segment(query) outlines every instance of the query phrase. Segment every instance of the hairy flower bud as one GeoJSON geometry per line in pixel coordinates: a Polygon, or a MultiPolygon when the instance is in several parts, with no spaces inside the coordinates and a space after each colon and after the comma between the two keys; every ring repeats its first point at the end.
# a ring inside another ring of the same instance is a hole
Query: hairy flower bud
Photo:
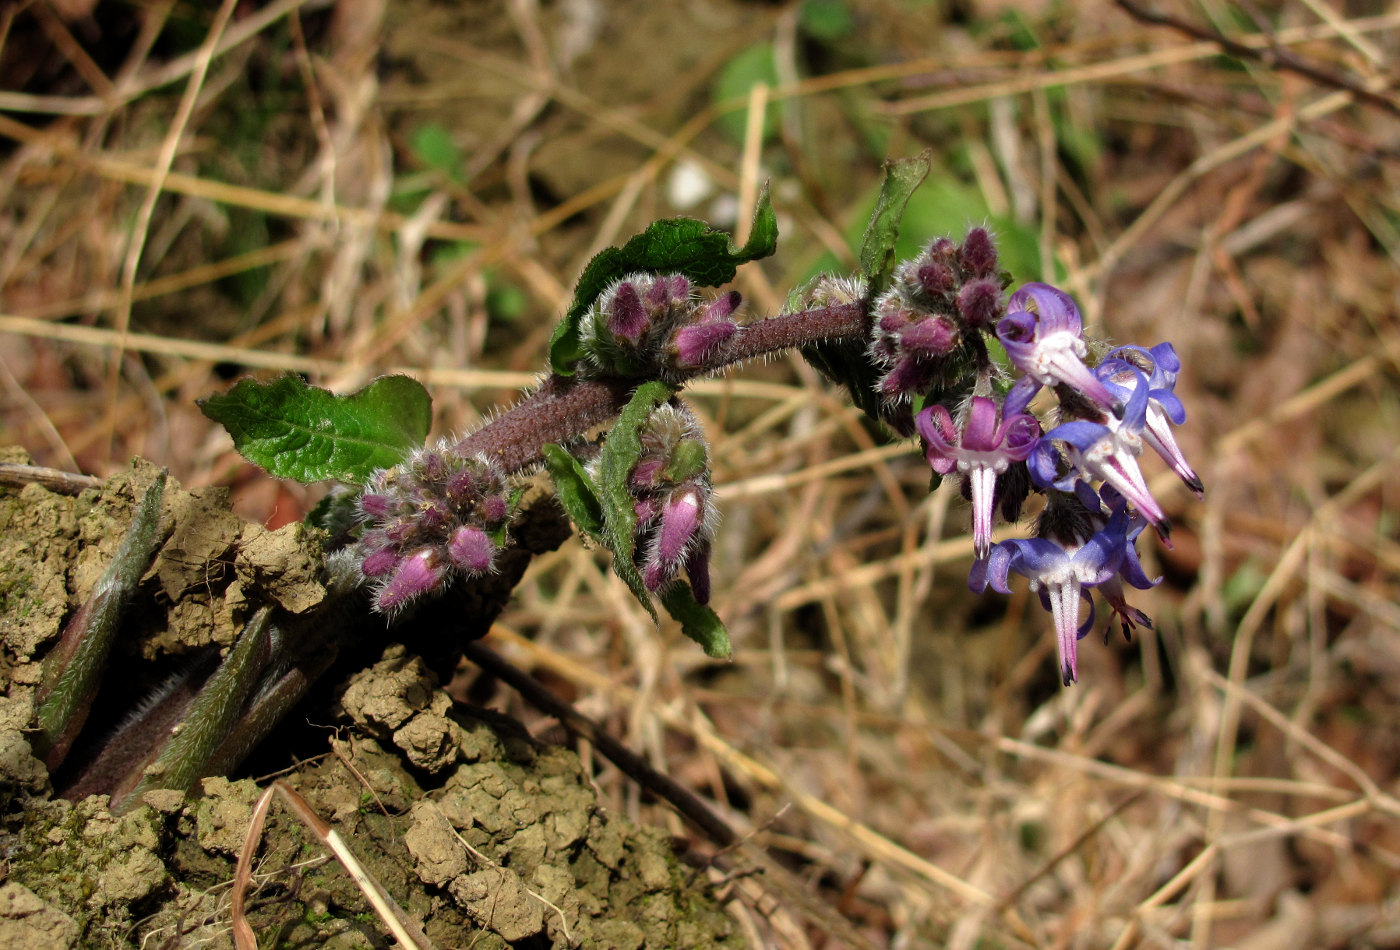
{"type": "Polygon", "coordinates": [[[423,547],[401,561],[392,576],[375,590],[374,601],[376,609],[384,613],[391,613],[401,608],[414,599],[438,588],[445,578],[447,568],[438,549],[433,547],[423,547]]]}
{"type": "Polygon", "coordinates": [[[977,278],[963,285],[956,298],[956,308],[965,325],[976,330],[992,330],[999,319],[1006,314],[1002,288],[999,281],[988,278],[977,278]]]}
{"type": "Polygon", "coordinates": [[[880,297],[874,308],[874,327],[869,354],[886,371],[877,384],[882,395],[893,401],[901,401],[924,393],[944,375],[946,361],[958,348],[962,341],[962,334],[956,322],[947,315],[924,310],[912,301],[904,288],[896,286],[880,297]]]}
{"type": "Polygon", "coordinates": [[[376,582],[373,604],[378,611],[394,613],[419,596],[441,589],[456,574],[469,577],[492,571],[512,508],[503,477],[485,457],[463,457],[446,439],[435,446],[412,453],[401,466],[376,472],[358,506],[366,527],[354,549],[361,575],[376,582]]]}
{"type": "Polygon", "coordinates": [[[996,277],[998,264],[997,251],[989,233],[985,228],[977,227],[969,230],[958,252],[959,263],[964,274],[968,278],[988,279],[996,277]]]}
{"type": "Polygon", "coordinates": [[[657,591],[666,586],[680,567],[685,567],[697,600],[709,599],[708,550],[717,516],[709,477],[708,450],[702,432],[693,414],[681,403],[659,405],[639,430],[642,451],[628,478],[637,517],[634,550],[646,589],[657,591]]]}
{"type": "Polygon", "coordinates": [[[495,544],[481,528],[465,524],[454,531],[447,545],[448,557],[457,568],[467,573],[485,573],[492,569],[497,551],[495,544]]]}

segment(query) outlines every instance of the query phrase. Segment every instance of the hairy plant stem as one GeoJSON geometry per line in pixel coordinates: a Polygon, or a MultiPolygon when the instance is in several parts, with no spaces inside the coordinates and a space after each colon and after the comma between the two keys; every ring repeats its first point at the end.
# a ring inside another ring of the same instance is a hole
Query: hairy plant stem
{"type": "MultiPolygon", "coordinates": [[[[634,388],[646,378],[616,378],[580,379],[551,374],[534,393],[457,443],[454,450],[466,455],[484,454],[509,475],[541,462],[543,446],[575,438],[616,416],[627,403],[634,388]]],[[[781,314],[745,326],[721,346],[707,362],[684,373],[677,383],[714,374],[729,366],[809,344],[865,339],[869,329],[869,318],[865,301],[781,314]]]]}

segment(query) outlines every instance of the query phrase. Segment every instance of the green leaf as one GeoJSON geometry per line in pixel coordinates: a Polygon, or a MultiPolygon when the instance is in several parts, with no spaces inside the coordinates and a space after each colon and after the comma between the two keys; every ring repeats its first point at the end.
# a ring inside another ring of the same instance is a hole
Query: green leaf
{"type": "Polygon", "coordinates": [[[905,208],[912,194],[928,175],[931,165],[931,150],[927,149],[916,157],[887,161],[884,165],[885,174],[876,204],[862,240],[860,252],[861,273],[869,282],[869,296],[873,300],[883,292],[891,277],[895,261],[895,249],[905,208]]]}
{"type": "Polygon", "coordinates": [[[614,570],[656,621],[657,611],[633,561],[636,520],[634,500],[627,481],[641,454],[640,429],[655,408],[670,399],[674,393],[671,387],[659,381],[649,381],[639,386],[606,438],[599,460],[599,491],[604,526],[603,541],[612,553],[614,570]]]}
{"type": "Polygon", "coordinates": [[[507,514],[500,524],[489,536],[496,547],[503,548],[507,543],[509,536],[509,528],[520,505],[521,501],[526,493],[527,487],[522,485],[511,491],[508,500],[507,514]]]}
{"type": "Polygon", "coordinates": [[[827,43],[833,43],[846,37],[854,31],[856,24],[854,15],[844,0],[806,0],[800,8],[798,25],[802,32],[813,39],[827,43]]]}
{"type": "Polygon", "coordinates": [[[411,148],[415,155],[425,166],[435,169],[454,181],[460,181],[463,157],[461,151],[446,128],[436,123],[429,123],[420,127],[412,134],[411,148]]]}
{"type": "Polygon", "coordinates": [[[707,656],[719,659],[731,657],[732,649],[727,630],[719,616],[709,607],[696,601],[690,587],[684,583],[676,582],[663,589],[660,594],[663,604],[672,617],[681,623],[685,635],[700,644],[707,656]]]}
{"type": "Polygon", "coordinates": [[[604,527],[603,520],[603,509],[598,497],[598,489],[582,464],[562,447],[556,444],[548,444],[543,449],[545,465],[556,486],[556,494],[566,513],[577,527],[595,539],[602,540],[604,527]]]}
{"type": "Polygon", "coordinates": [[[766,257],[776,250],[777,220],[765,185],[759,197],[749,238],[741,248],[735,248],[730,236],[697,219],[680,217],[656,221],[621,247],[607,247],[589,262],[579,279],[571,305],[550,340],[550,363],[554,372],[569,377],[584,354],[581,337],[581,322],[596,300],[611,283],[630,273],[681,273],[696,285],[714,287],[732,281],[740,264],[766,257]]]}
{"type": "MultiPolygon", "coordinates": [[[[717,107],[746,102],[752,88],[762,82],[771,89],[779,85],[774,46],[770,43],[760,43],[743,49],[720,68],[712,88],[712,101],[717,107]]],[[[718,117],[717,124],[734,142],[742,144],[745,138],[748,116],[743,104],[724,112],[718,117]]],[[[763,121],[762,136],[764,141],[771,140],[778,131],[777,109],[780,104],[769,101],[763,121]]]]}
{"type": "Polygon", "coordinates": [[[328,479],[360,484],[376,469],[394,466],[412,451],[423,446],[431,421],[431,399],[421,384],[407,376],[383,376],[353,394],[341,396],[308,384],[296,375],[286,375],[270,382],[243,380],[226,394],[211,396],[198,402],[203,413],[228,429],[240,454],[275,476],[307,483],[328,479]]]}

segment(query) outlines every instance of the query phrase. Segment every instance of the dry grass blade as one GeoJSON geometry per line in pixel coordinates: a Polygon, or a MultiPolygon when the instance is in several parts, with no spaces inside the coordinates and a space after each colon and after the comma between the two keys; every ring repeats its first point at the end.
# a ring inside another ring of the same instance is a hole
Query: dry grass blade
{"type": "Polygon", "coordinates": [[[395,940],[407,950],[434,950],[434,946],[416,923],[409,918],[378,881],[368,874],[340,835],[314,811],[296,791],[280,779],[273,782],[261,795],[254,807],[243,847],[236,865],[231,897],[231,911],[233,934],[238,950],[258,950],[257,937],[247,919],[247,893],[252,881],[254,858],[261,840],[263,827],[274,796],[280,795],[290,810],[334,856],[354,881],[395,940]]]}

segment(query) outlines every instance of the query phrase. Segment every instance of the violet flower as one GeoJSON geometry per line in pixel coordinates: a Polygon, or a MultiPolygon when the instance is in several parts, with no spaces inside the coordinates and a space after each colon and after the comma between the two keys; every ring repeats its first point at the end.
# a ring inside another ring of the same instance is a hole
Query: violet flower
{"type": "Polygon", "coordinates": [[[1007,540],[993,547],[988,558],[975,562],[969,581],[971,589],[980,593],[988,586],[1001,593],[1009,594],[1008,576],[1013,572],[1030,579],[1030,587],[1053,616],[1062,682],[1067,686],[1077,681],[1077,642],[1093,628],[1095,614],[1093,601],[1087,590],[1116,580],[1133,545],[1128,536],[1129,520],[1126,507],[1115,513],[1104,527],[1081,540],[1093,518],[1073,496],[1054,496],[1042,522],[1042,537],[1007,540]],[[1067,519],[1057,519],[1056,507],[1079,509],[1067,519]],[[1089,603],[1088,617],[1080,624],[1079,617],[1081,601],[1089,603]],[[1062,529],[1065,520],[1077,526],[1068,530],[1062,529]],[[1061,526],[1047,528],[1047,523],[1061,526]]]}
{"type": "MultiPolygon", "coordinates": [[[[1140,626],[1153,630],[1154,625],[1150,617],[1127,603],[1123,583],[1140,590],[1150,589],[1161,582],[1163,577],[1149,578],[1143,569],[1137,554],[1135,543],[1138,536],[1147,525],[1145,519],[1128,511],[1126,500],[1111,486],[1105,485],[1099,494],[1111,513],[1106,517],[1101,513],[1093,520],[1103,528],[1114,525],[1115,530],[1122,529],[1124,534],[1123,559],[1116,575],[1097,586],[1113,615],[1119,619],[1125,640],[1131,640],[1131,631],[1140,626]]],[[[1113,625],[1111,619],[1105,632],[1105,643],[1111,633],[1113,625]]]]}
{"type": "Polygon", "coordinates": [[[1141,379],[1141,383],[1131,389],[1114,384],[1112,388],[1128,397],[1120,419],[1105,414],[1103,423],[1078,418],[1061,424],[1045,434],[1028,461],[1033,479],[1043,487],[1053,487],[1063,491],[1072,491],[1075,479],[1102,480],[1114,488],[1153,525],[1165,542],[1170,532],[1170,524],[1159,504],[1149,491],[1137,460],[1141,454],[1149,393],[1148,386],[1139,369],[1131,368],[1141,379]],[[1058,470],[1058,453],[1050,444],[1056,441],[1064,443],[1072,472],[1062,477],[1058,470]]]}
{"type": "Polygon", "coordinates": [[[941,405],[928,406],[916,417],[915,425],[926,446],[926,458],[935,472],[945,476],[956,470],[963,477],[971,498],[973,513],[973,543],[976,557],[985,559],[991,548],[992,513],[998,480],[1016,463],[1023,462],[1029,456],[1041,434],[1039,422],[1025,410],[1040,385],[1024,376],[1008,394],[1000,408],[993,399],[973,395],[962,415],[961,425],[956,425],[947,408],[941,405]]]}
{"type": "Polygon", "coordinates": [[[1082,322],[1078,308],[1067,294],[1045,283],[1029,283],[1014,293],[1009,302],[1007,315],[996,324],[996,334],[1014,365],[1023,373],[1042,385],[1051,386],[1062,384],[1076,391],[1103,408],[1116,411],[1118,401],[1083,362],[1087,349],[1081,336],[1082,322]]]}
{"type": "Polygon", "coordinates": [[[1137,346],[1115,347],[1095,371],[1102,381],[1131,389],[1138,385],[1140,376],[1130,371],[1134,368],[1148,370],[1142,363],[1150,363],[1150,375],[1147,381],[1148,400],[1143,438],[1199,498],[1204,496],[1203,486],[1198,476],[1186,461],[1172,433],[1169,423],[1179,425],[1186,420],[1185,408],[1173,390],[1182,364],[1172,344],[1165,342],[1148,349],[1137,346]]]}

